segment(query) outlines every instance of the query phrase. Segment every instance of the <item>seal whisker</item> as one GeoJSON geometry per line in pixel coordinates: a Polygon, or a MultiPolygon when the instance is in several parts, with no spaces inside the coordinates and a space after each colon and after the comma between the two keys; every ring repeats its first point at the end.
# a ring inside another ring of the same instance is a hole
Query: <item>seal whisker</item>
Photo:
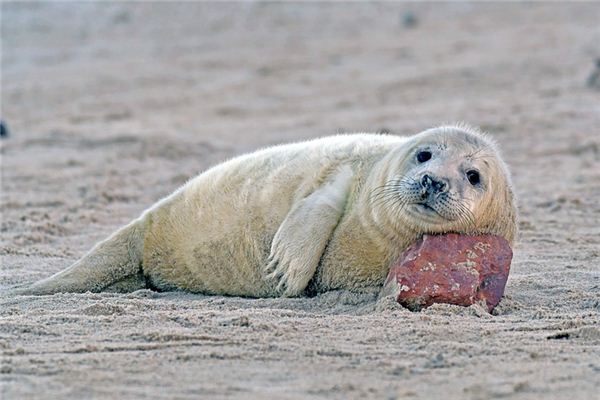
{"type": "Polygon", "coordinates": [[[463,222],[468,225],[473,226],[475,225],[474,215],[472,213],[470,209],[460,202],[457,202],[455,206],[459,214],[459,220],[463,222]]]}
{"type": "Polygon", "coordinates": [[[386,203],[403,193],[401,189],[408,184],[414,184],[415,181],[406,177],[403,177],[399,179],[393,179],[378,187],[372,190],[369,197],[373,205],[381,205],[386,203]]]}
{"type": "Polygon", "coordinates": [[[395,197],[399,193],[398,188],[394,187],[389,187],[384,190],[381,190],[371,196],[371,201],[373,205],[379,205],[383,204],[387,202],[391,199],[395,197]]]}

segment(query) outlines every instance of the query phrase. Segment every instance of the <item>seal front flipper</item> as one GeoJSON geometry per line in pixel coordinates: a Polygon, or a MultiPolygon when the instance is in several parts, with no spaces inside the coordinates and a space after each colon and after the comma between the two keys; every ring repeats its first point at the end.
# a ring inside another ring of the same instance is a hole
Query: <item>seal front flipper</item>
{"type": "Polygon", "coordinates": [[[352,180],[352,172],[349,166],[344,166],[329,181],[302,200],[290,211],[277,231],[272,242],[270,253],[265,270],[269,279],[274,279],[277,285],[277,292],[288,297],[300,295],[306,288],[317,268],[322,255],[343,213],[349,193],[352,180]]]}
{"type": "Polygon", "coordinates": [[[65,292],[99,292],[104,290],[131,291],[146,287],[141,272],[141,262],[143,242],[145,231],[145,218],[142,217],[117,231],[105,240],[99,243],[83,257],[68,268],[50,277],[21,288],[10,290],[8,294],[23,295],[41,295],[65,292]]]}

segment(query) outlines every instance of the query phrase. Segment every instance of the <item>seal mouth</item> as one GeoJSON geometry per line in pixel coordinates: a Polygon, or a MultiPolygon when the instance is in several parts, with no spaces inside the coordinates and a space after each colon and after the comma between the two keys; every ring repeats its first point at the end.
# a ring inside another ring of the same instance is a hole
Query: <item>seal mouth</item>
{"type": "Polygon", "coordinates": [[[433,211],[433,212],[437,213],[437,211],[426,203],[417,203],[417,205],[421,206],[427,210],[433,211]]]}
{"type": "Polygon", "coordinates": [[[448,220],[448,218],[441,214],[434,208],[429,204],[425,202],[421,203],[413,203],[414,207],[415,208],[416,208],[419,213],[423,213],[430,216],[435,215],[435,216],[444,220],[448,220]]]}
{"type": "Polygon", "coordinates": [[[434,208],[427,203],[416,203],[415,205],[419,208],[429,213],[434,213],[440,216],[441,216],[439,212],[434,208]]]}

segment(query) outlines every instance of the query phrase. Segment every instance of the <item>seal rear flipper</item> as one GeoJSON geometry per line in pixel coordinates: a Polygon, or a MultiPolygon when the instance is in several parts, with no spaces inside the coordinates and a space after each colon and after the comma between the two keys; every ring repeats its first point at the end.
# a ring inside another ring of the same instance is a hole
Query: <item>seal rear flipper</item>
{"type": "Polygon", "coordinates": [[[138,219],[114,233],[107,239],[99,243],[82,258],[66,269],[50,277],[21,288],[10,290],[8,294],[23,295],[43,295],[64,292],[85,292],[116,291],[120,292],[137,290],[145,287],[145,283],[141,268],[143,241],[145,230],[145,224],[143,219],[138,219]]]}

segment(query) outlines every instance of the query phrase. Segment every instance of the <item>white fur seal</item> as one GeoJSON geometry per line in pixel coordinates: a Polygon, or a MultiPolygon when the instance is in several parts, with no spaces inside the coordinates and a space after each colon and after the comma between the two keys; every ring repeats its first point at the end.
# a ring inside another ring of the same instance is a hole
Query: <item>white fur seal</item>
{"type": "Polygon", "coordinates": [[[515,206],[509,173],[493,142],[473,129],[465,126],[444,126],[424,131],[411,137],[373,134],[340,135],[299,143],[271,147],[238,157],[209,169],[145,211],[140,217],[117,231],[64,271],[14,292],[24,294],[49,294],[59,292],[129,291],[146,288],[256,297],[293,296],[336,289],[358,290],[383,284],[391,262],[410,244],[426,233],[484,233],[501,235],[512,243],[517,231],[515,206]]]}

